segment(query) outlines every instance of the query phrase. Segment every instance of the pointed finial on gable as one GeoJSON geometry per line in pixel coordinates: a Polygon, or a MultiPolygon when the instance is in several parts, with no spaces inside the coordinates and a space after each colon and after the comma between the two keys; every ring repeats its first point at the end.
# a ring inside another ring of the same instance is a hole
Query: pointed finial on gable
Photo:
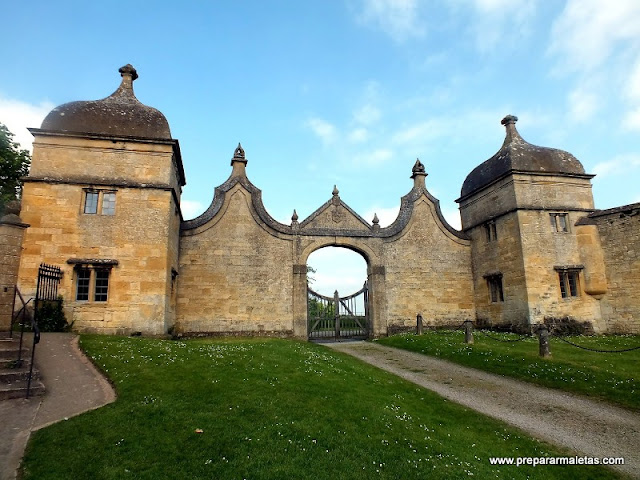
{"type": "Polygon", "coordinates": [[[339,190],[338,190],[336,185],[335,184],[332,192],[333,198],[332,196],[331,203],[334,205],[339,205],[341,201],[339,195],[339,190]]]}
{"type": "Polygon", "coordinates": [[[241,145],[241,144],[239,141],[237,148],[235,149],[233,158],[236,159],[245,159],[245,152],[241,145]]]}
{"type": "Polygon", "coordinates": [[[299,217],[295,209],[293,210],[293,214],[291,218],[292,222],[297,222],[299,217]]]}
{"type": "Polygon", "coordinates": [[[231,160],[231,165],[233,168],[231,176],[246,176],[246,172],[245,168],[247,163],[245,156],[245,152],[240,143],[238,143],[233,156],[231,160]]]}
{"type": "Polygon", "coordinates": [[[375,214],[374,212],[374,217],[372,222],[373,224],[373,230],[374,232],[378,232],[380,230],[379,219],[376,212],[375,214]]]}
{"type": "Polygon", "coordinates": [[[410,178],[414,179],[414,188],[419,189],[426,189],[425,182],[425,178],[427,175],[425,168],[421,161],[417,158],[413,168],[412,169],[412,175],[410,178]]]}

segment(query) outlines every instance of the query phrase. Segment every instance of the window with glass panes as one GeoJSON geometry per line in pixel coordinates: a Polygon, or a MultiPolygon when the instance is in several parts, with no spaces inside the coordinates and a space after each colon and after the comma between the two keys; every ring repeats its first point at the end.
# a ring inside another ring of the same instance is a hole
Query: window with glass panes
{"type": "Polygon", "coordinates": [[[95,191],[87,191],[85,195],[84,212],[86,214],[97,214],[99,192],[95,191]]]}
{"type": "Polygon", "coordinates": [[[89,292],[90,284],[91,270],[87,268],[77,268],[76,271],[76,301],[87,301],[89,298],[89,292]]]}
{"type": "Polygon", "coordinates": [[[114,191],[97,190],[91,189],[85,189],[83,211],[86,214],[109,215],[115,215],[116,197],[116,192],[114,191]]]}
{"type": "Polygon", "coordinates": [[[79,266],[75,268],[76,281],[75,279],[76,294],[75,297],[76,301],[88,301],[91,299],[96,302],[106,302],[108,299],[109,285],[110,269],[102,266],[91,267],[83,266],[79,266]]]}
{"type": "Polygon", "coordinates": [[[579,297],[579,270],[562,270],[558,271],[560,291],[562,298],[579,297]]]}
{"type": "Polygon", "coordinates": [[[94,301],[107,301],[108,288],[109,280],[109,270],[104,269],[95,270],[95,282],[94,301]]]}

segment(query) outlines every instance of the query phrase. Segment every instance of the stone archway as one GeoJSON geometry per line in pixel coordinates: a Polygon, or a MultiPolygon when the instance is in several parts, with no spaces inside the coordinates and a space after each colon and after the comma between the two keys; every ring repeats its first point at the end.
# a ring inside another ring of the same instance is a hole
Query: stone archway
{"type": "Polygon", "coordinates": [[[261,191],[247,179],[244,152],[239,146],[232,160],[233,170],[228,180],[216,189],[213,201],[204,215],[181,224],[177,328],[182,331],[209,333],[263,332],[307,338],[307,261],[310,253],[327,246],[344,247],[358,252],[366,261],[370,298],[371,336],[387,335],[390,328],[406,328],[414,324],[418,311],[432,324],[455,323],[474,316],[470,239],[444,221],[437,200],[426,191],[424,167],[417,162],[413,172],[414,186],[402,199],[398,218],[389,227],[381,227],[376,217],[370,224],[342,201],[335,187],[329,200],[300,223],[295,210],[289,226],[278,222],[269,215],[262,202],[261,191]]]}

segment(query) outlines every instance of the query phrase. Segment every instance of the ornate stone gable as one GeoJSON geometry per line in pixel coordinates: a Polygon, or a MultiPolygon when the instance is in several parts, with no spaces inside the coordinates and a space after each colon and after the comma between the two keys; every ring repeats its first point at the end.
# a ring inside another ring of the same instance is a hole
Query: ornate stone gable
{"type": "Polygon", "coordinates": [[[346,204],[340,199],[338,189],[334,185],[333,195],[331,199],[324,204],[300,224],[299,233],[304,234],[321,235],[325,234],[336,235],[344,235],[367,236],[371,235],[372,226],[368,223],[346,204]]]}

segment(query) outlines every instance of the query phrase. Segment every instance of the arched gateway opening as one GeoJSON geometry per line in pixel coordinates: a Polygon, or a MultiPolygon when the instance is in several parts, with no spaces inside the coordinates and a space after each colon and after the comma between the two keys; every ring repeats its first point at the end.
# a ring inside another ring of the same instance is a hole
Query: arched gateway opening
{"type": "Polygon", "coordinates": [[[365,256],[351,249],[339,247],[327,246],[314,251],[307,260],[307,334],[310,341],[337,341],[343,339],[357,339],[368,338],[370,331],[369,305],[368,266],[365,256]]]}

